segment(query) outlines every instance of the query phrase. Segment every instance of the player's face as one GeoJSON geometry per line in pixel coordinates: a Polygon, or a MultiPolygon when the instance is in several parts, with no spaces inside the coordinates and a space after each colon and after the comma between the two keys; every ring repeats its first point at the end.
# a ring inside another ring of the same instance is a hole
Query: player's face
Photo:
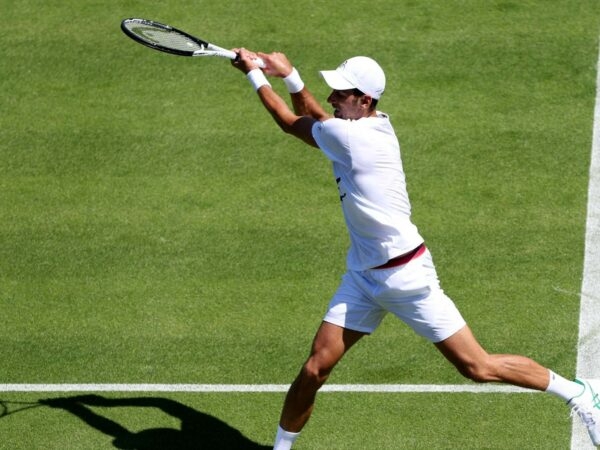
{"type": "Polygon", "coordinates": [[[326,101],[334,107],[334,117],[344,119],[349,119],[356,120],[368,116],[370,112],[368,107],[370,102],[365,102],[367,96],[363,95],[357,95],[354,90],[350,89],[351,90],[333,90],[326,101]]]}

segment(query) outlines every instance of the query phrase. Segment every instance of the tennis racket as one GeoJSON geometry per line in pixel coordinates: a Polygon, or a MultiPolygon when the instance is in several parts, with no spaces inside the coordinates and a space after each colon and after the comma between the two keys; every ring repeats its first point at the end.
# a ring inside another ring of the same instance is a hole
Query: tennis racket
{"type": "MultiPolygon", "coordinates": [[[[198,57],[207,56],[215,56],[235,60],[239,57],[235,52],[220,47],[165,24],[149,20],[137,18],[131,18],[121,21],[121,30],[129,37],[139,43],[153,49],[172,54],[182,56],[198,57]]],[[[264,68],[264,61],[257,59],[259,66],[264,68]]]]}

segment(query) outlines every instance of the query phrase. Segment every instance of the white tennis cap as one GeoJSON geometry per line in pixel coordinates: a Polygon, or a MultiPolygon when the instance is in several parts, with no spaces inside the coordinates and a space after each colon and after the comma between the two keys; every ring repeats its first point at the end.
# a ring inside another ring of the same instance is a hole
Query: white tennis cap
{"type": "Polygon", "coordinates": [[[359,90],[375,99],[379,99],[384,91],[386,81],[384,72],[377,62],[368,57],[362,56],[358,56],[349,59],[344,62],[334,70],[320,71],[321,75],[329,86],[335,90],[359,89],[359,90]]]}

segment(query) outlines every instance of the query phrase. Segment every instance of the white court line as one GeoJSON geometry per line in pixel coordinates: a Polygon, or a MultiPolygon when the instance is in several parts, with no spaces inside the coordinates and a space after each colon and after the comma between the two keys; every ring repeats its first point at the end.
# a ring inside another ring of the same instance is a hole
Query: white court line
{"type": "MultiPolygon", "coordinates": [[[[578,377],[585,378],[600,378],[600,224],[600,47],[597,67],[596,94],[594,114],[591,159],[589,174],[588,201],[584,263],[580,310],[577,367],[576,372],[578,377]]],[[[594,449],[585,429],[576,417],[572,426],[571,450],[577,450],[594,449]]]]}
{"type": "MultiPolygon", "coordinates": [[[[0,384],[0,392],[161,392],[176,393],[180,392],[197,393],[215,393],[230,392],[253,393],[287,392],[289,385],[273,384],[252,385],[248,384],[0,384]]],[[[482,385],[470,384],[448,385],[413,385],[391,384],[332,384],[323,386],[320,392],[413,393],[536,393],[537,391],[506,385],[482,385]]]]}

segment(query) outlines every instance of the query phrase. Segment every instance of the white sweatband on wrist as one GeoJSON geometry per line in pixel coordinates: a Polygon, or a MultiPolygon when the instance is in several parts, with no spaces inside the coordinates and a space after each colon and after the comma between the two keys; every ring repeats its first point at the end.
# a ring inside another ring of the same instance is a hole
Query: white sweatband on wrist
{"type": "Polygon", "coordinates": [[[291,73],[283,79],[284,82],[288,90],[288,92],[293,94],[301,91],[304,87],[304,83],[301,78],[296,68],[293,68],[291,73]]]}
{"type": "Polygon", "coordinates": [[[253,69],[246,74],[247,78],[253,87],[256,92],[259,88],[266,85],[270,87],[272,85],[268,81],[262,70],[258,69],[253,69]]]}

